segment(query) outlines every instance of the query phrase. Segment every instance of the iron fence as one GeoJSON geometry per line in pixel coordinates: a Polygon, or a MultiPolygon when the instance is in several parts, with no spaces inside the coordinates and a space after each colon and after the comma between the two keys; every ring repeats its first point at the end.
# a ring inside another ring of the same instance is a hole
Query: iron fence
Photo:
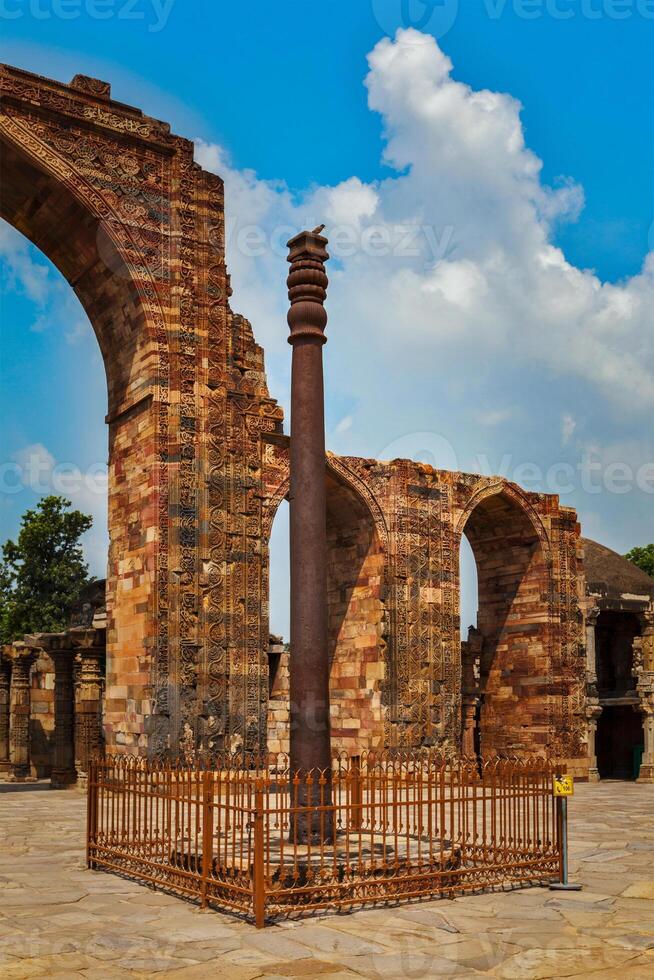
{"type": "Polygon", "coordinates": [[[259,928],[274,917],[393,901],[445,897],[501,885],[522,885],[548,882],[560,873],[559,835],[552,795],[553,766],[543,760],[447,760],[431,754],[390,752],[335,759],[331,771],[291,775],[286,758],[228,758],[188,764],[150,762],[136,757],[108,758],[92,762],[89,773],[87,840],[87,866],[116,872],[253,919],[259,928]],[[298,834],[298,826],[308,827],[309,833],[298,834]]]}

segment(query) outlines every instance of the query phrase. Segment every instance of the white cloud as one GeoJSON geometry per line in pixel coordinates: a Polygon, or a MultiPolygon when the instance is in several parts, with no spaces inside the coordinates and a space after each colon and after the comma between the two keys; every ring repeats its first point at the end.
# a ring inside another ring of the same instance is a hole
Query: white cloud
{"type": "MultiPolygon", "coordinates": [[[[293,191],[281,181],[260,180],[254,172],[235,169],[222,148],[198,141],[198,160],[225,178],[228,226],[227,257],[234,289],[233,306],[252,320],[257,339],[265,347],[271,392],[288,405],[289,354],[286,339],[286,240],[293,230],[325,222],[330,239],[326,387],[331,416],[342,420],[356,403],[357,426],[330,433],[340,452],[386,459],[404,455],[451,469],[477,469],[477,458],[488,458],[497,472],[507,453],[515,466],[529,461],[546,471],[564,458],[577,474],[587,448],[572,437],[581,430],[587,443],[628,445],[635,473],[652,463],[651,423],[654,395],[654,253],[644,256],[641,272],[619,283],[602,281],[592,270],[574,266],[555,242],[559,223],[577,220],[584,204],[583,190],[570,178],[560,177],[551,188],[543,182],[541,160],[527,147],[518,102],[508,94],[475,90],[452,77],[452,63],[431,37],[400,32],[395,41],[383,39],[369,55],[368,94],[370,109],[382,115],[385,163],[396,172],[370,184],[355,175],[335,186],[293,191]],[[243,246],[243,229],[256,227],[264,244],[254,255],[243,246]]],[[[654,534],[651,495],[635,489],[629,500],[603,490],[599,496],[578,488],[564,502],[577,507],[585,530],[624,550],[654,534]]]]}
{"type": "Polygon", "coordinates": [[[2,270],[2,292],[6,294],[16,290],[23,293],[34,305],[34,317],[29,328],[31,332],[41,334],[50,330],[61,331],[69,344],[74,346],[93,334],[88,318],[76,296],[62,277],[36,247],[11,226],[0,218],[0,266],[2,270]]]}
{"type": "Polygon", "coordinates": [[[340,434],[344,433],[351,429],[353,424],[353,419],[351,415],[347,415],[340,419],[335,428],[335,433],[340,434]]]}
{"type": "Polygon", "coordinates": [[[337,323],[339,342],[356,332],[359,340],[349,343],[350,363],[355,344],[377,346],[391,375],[407,365],[400,352],[411,350],[413,375],[424,376],[442,358],[460,358],[471,351],[478,357],[509,357],[512,362],[583,380],[624,412],[650,412],[654,404],[654,253],[646,257],[640,274],[619,285],[601,281],[592,271],[576,268],[553,242],[556,222],[576,219],[583,204],[583,191],[571,179],[561,179],[553,189],[542,182],[542,161],[526,146],[518,102],[509,95],[474,89],[452,78],[452,63],[432,38],[411,45],[402,31],[395,42],[384,38],[369,55],[369,107],[382,115],[386,142],[383,158],[398,174],[372,185],[353,177],[334,187],[312,188],[298,198],[282,183],[259,180],[252,171],[236,172],[220,147],[198,142],[198,160],[220,172],[226,180],[228,213],[233,218],[228,254],[235,290],[235,305],[253,319],[258,337],[265,346],[276,343],[285,318],[283,238],[276,231],[324,220],[329,227],[348,225],[359,237],[371,229],[381,229],[394,241],[397,227],[416,229],[413,253],[358,248],[331,268],[330,319],[337,323]],[[260,256],[245,255],[234,232],[235,214],[239,225],[258,225],[269,243],[260,256]],[[446,255],[434,264],[433,245],[451,228],[446,255]]]}
{"type": "Polygon", "coordinates": [[[4,221],[0,221],[0,259],[3,265],[4,289],[20,289],[30,300],[41,305],[46,300],[50,286],[47,266],[35,260],[29,242],[23,236],[4,221]]]}
{"type": "Polygon", "coordinates": [[[574,417],[569,414],[565,414],[562,419],[561,428],[562,439],[563,445],[567,445],[570,441],[577,427],[577,423],[574,417]]]}
{"type": "Polygon", "coordinates": [[[494,427],[499,425],[511,418],[512,414],[511,409],[488,409],[488,410],[477,412],[475,415],[476,420],[482,425],[488,427],[494,427]]]}
{"type": "Polygon", "coordinates": [[[97,465],[83,471],[77,464],[57,462],[53,454],[42,443],[34,443],[26,446],[14,453],[12,458],[18,469],[18,476],[23,486],[40,497],[45,495],[54,494],[63,496],[71,501],[72,506],[93,518],[93,527],[83,535],[82,542],[86,559],[89,563],[91,573],[97,577],[104,577],[106,573],[108,541],[107,516],[108,473],[106,465],[97,465]]]}
{"type": "Polygon", "coordinates": [[[45,492],[50,482],[55,464],[55,458],[42,443],[34,443],[26,446],[16,452],[13,457],[20,469],[21,481],[23,485],[38,490],[42,485],[44,489],[38,492],[45,492]]]}

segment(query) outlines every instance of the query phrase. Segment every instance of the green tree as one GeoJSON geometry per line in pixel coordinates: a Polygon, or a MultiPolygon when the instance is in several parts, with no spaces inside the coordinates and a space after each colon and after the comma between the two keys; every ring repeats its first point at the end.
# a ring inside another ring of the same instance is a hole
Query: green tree
{"type": "Polygon", "coordinates": [[[625,557],[640,568],[649,575],[654,577],[654,543],[641,547],[637,547],[631,550],[625,557]]]}
{"type": "Polygon", "coordinates": [[[89,582],[88,567],[84,559],[79,537],[92,526],[92,518],[77,510],[69,510],[72,502],[60,496],[46,496],[40,500],[35,509],[26,511],[22,518],[17,541],[8,540],[2,547],[2,560],[0,564],[0,642],[6,643],[32,632],[56,632],[67,627],[70,607],[84,585],[89,582]]]}

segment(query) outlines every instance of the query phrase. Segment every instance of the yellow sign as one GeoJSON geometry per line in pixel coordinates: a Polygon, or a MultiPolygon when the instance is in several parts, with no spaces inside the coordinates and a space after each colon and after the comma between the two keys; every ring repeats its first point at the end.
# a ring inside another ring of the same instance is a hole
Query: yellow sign
{"type": "Polygon", "coordinates": [[[556,797],[567,797],[573,795],[574,791],[574,783],[572,775],[561,775],[553,777],[553,795],[556,797]]]}

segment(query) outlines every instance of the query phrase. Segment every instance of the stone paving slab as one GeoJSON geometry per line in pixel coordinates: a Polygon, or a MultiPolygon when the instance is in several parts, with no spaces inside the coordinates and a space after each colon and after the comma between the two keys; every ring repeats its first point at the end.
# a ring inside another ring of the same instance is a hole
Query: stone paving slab
{"type": "Polygon", "coordinates": [[[525,980],[587,976],[625,980],[654,979],[654,787],[617,782],[578,787],[570,805],[571,871],[585,889],[576,893],[555,893],[543,888],[501,891],[443,901],[373,909],[281,922],[260,932],[242,921],[103,872],[89,872],[84,866],[85,801],[74,792],[50,790],[44,783],[25,794],[0,783],[0,980],[49,977],[119,980],[130,977],[223,978],[242,980],[325,977],[329,980],[365,978],[490,977],[525,980]]]}

